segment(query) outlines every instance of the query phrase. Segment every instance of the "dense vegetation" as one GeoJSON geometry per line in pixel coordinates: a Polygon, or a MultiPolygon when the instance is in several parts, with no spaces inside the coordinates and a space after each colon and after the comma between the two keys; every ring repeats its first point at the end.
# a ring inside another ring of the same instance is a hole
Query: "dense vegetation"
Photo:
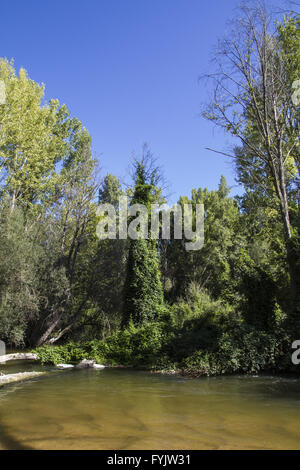
{"type": "Polygon", "coordinates": [[[129,204],[144,204],[150,212],[150,204],[164,202],[160,170],[155,166],[147,148],[133,163],[133,183],[125,189],[114,174],[99,178],[96,161],[92,157],[90,135],[77,118],[71,117],[67,108],[56,100],[44,103],[44,88],[31,80],[23,68],[17,75],[12,62],[0,59],[0,79],[5,83],[6,102],[0,106],[0,338],[13,348],[36,349],[43,363],[76,362],[83,358],[92,358],[107,364],[182,370],[192,375],[244,372],[249,373],[266,370],[298,370],[291,362],[291,343],[300,337],[300,232],[299,184],[300,168],[299,109],[294,82],[300,78],[300,18],[292,14],[274,26],[269,24],[263,10],[246,10],[234,26],[234,33],[220,43],[216,55],[216,70],[208,76],[215,88],[212,99],[203,111],[203,116],[233,135],[238,140],[231,156],[235,164],[237,181],[245,187],[243,196],[233,198],[223,175],[217,190],[198,188],[180,198],[179,204],[205,204],[205,244],[200,251],[186,251],[185,239],[147,240],[98,239],[96,232],[98,203],[111,203],[118,213],[118,196],[127,195],[129,204]]]}

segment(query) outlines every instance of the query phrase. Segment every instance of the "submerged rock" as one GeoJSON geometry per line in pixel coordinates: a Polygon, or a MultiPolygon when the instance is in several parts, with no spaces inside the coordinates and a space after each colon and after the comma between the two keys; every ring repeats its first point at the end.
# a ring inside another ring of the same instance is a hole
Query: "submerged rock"
{"type": "Polygon", "coordinates": [[[67,369],[74,368],[74,365],[68,364],[57,364],[57,366],[56,367],[60,369],[67,369]]]}

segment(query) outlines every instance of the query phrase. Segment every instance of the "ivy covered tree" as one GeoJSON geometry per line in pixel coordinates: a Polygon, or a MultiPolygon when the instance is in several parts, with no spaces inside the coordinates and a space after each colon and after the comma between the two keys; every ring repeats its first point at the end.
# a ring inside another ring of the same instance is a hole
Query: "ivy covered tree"
{"type": "MultiPolygon", "coordinates": [[[[131,320],[136,325],[142,325],[157,318],[159,310],[163,303],[163,292],[159,267],[157,240],[150,239],[149,229],[148,225],[148,239],[143,239],[139,236],[137,240],[130,240],[127,264],[127,271],[124,292],[124,303],[123,326],[127,326],[131,320]]],[[[151,204],[158,202],[160,198],[160,190],[157,185],[159,178],[158,169],[153,166],[149,153],[146,153],[141,160],[134,160],[134,186],[131,204],[142,204],[147,208],[148,214],[150,214],[151,204]]]]}

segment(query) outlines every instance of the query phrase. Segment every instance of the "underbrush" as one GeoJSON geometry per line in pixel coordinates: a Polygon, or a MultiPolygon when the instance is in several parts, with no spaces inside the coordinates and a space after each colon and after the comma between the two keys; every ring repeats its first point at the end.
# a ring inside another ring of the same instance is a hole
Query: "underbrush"
{"type": "Polygon", "coordinates": [[[70,342],[60,346],[43,346],[34,350],[43,364],[77,363],[84,359],[93,359],[102,364],[149,368],[157,370],[165,370],[176,369],[187,375],[193,376],[244,373],[255,373],[265,371],[292,371],[290,355],[291,341],[282,326],[278,325],[271,331],[258,330],[249,324],[227,304],[211,300],[205,292],[197,292],[187,301],[183,300],[174,306],[161,308],[157,320],[141,326],[134,326],[131,322],[126,329],[117,331],[105,340],[94,340],[81,343],[70,342]]]}
{"type": "Polygon", "coordinates": [[[137,328],[131,324],[124,330],[119,330],[105,340],[95,340],[83,343],[77,343],[71,342],[61,346],[43,346],[34,350],[43,364],[76,363],[84,359],[94,359],[98,363],[103,363],[107,365],[142,366],[162,366],[167,364],[167,358],[163,359],[161,354],[164,335],[161,322],[152,322],[137,328]]]}

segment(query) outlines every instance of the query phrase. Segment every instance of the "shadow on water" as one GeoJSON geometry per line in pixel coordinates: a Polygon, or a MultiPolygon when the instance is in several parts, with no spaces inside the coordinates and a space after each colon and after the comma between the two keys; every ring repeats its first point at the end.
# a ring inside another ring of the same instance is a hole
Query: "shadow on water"
{"type": "MultiPolygon", "coordinates": [[[[1,422],[1,415],[0,418],[0,450],[33,450],[33,448],[25,444],[22,444],[21,442],[11,435],[7,428],[1,422]]],[[[21,370],[25,369],[26,371],[31,370],[36,370],[36,363],[33,361],[29,363],[25,361],[14,361],[14,364],[2,364],[2,368],[7,372],[14,373],[19,372],[21,368],[21,370]]],[[[13,383],[9,383],[1,388],[1,393],[0,397],[5,395],[9,393],[15,393],[18,387],[25,383],[22,381],[17,384],[13,383]]],[[[37,379],[33,378],[27,382],[34,381],[37,379]]],[[[41,366],[38,370],[43,370],[41,366]]]]}
{"type": "Polygon", "coordinates": [[[29,446],[23,444],[16,439],[12,436],[10,434],[4,426],[0,423],[0,443],[4,448],[4,450],[33,450],[33,448],[29,446]]]}

